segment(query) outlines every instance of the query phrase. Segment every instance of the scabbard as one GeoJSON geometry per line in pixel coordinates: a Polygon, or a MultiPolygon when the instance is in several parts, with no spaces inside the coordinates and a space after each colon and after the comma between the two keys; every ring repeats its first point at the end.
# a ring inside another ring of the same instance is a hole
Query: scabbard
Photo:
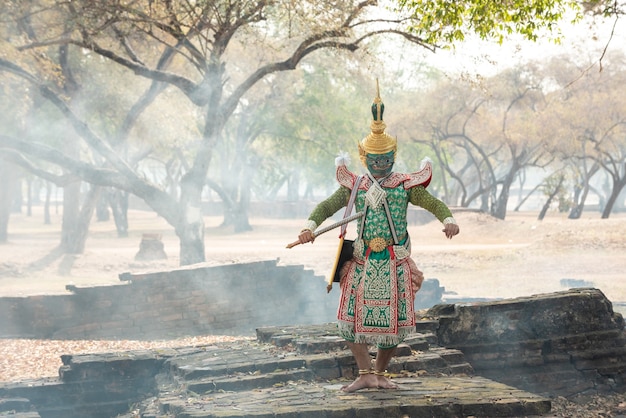
{"type": "Polygon", "coordinates": [[[328,293],[332,290],[333,282],[334,277],[339,264],[341,253],[343,246],[344,241],[344,237],[341,237],[340,240],[334,264],[328,279],[327,289],[327,293],[328,293]]]}

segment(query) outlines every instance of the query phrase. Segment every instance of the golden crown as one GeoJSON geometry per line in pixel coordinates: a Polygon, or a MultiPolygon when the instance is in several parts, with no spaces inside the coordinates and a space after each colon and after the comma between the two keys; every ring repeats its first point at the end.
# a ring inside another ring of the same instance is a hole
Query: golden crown
{"type": "Polygon", "coordinates": [[[383,120],[384,105],[380,96],[378,78],[376,81],[376,96],[371,107],[373,119],[370,125],[371,133],[366,136],[358,145],[361,162],[366,166],[366,158],[367,154],[383,154],[397,150],[397,140],[386,133],[385,132],[386,125],[383,120]]]}

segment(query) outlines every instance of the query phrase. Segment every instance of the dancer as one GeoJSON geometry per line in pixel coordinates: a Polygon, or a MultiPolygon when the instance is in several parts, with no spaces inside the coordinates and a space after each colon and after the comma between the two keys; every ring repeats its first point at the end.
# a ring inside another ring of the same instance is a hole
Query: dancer
{"type": "Polygon", "coordinates": [[[348,157],[337,157],[336,176],[340,186],[336,192],[315,207],[297,240],[301,244],[315,241],[315,229],[336,212],[348,204],[353,189],[356,184],[355,209],[365,215],[358,220],[357,238],[354,242],[353,258],[344,265],[340,272],[341,295],[338,310],[338,324],[340,335],[347,341],[359,369],[359,376],[350,384],[343,387],[343,391],[352,392],[365,388],[394,389],[398,386],[385,376],[387,367],[394,354],[396,346],[415,330],[414,298],[422,283],[423,276],[410,256],[410,238],[407,232],[407,203],[419,206],[429,211],[442,223],[445,236],[450,239],[459,233],[459,228],[448,207],[426,190],[432,175],[432,167],[429,161],[424,161],[419,171],[408,174],[392,172],[397,150],[397,141],[385,132],[386,125],[383,121],[384,107],[377,87],[377,93],[372,108],[371,132],[359,144],[359,156],[368,173],[361,177],[347,169],[348,157]],[[368,348],[369,343],[379,348],[373,367],[368,348]]]}

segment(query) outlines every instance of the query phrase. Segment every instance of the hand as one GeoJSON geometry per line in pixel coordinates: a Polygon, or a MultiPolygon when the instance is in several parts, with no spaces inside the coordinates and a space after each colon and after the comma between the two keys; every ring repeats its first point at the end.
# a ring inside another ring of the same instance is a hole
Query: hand
{"type": "Polygon", "coordinates": [[[301,232],[298,237],[300,244],[304,244],[309,242],[313,243],[315,239],[315,237],[312,231],[307,229],[306,229],[302,231],[301,232]]]}
{"type": "Polygon", "coordinates": [[[458,225],[453,223],[449,223],[445,225],[443,230],[442,230],[448,239],[450,239],[454,236],[458,234],[460,231],[460,229],[458,225]]]}

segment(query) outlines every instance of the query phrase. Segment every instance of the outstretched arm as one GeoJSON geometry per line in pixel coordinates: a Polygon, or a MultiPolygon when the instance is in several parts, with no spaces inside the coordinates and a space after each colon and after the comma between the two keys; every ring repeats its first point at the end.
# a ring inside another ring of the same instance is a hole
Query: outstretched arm
{"type": "Polygon", "coordinates": [[[459,233],[460,229],[450,210],[445,203],[433,196],[422,186],[418,186],[408,190],[409,196],[409,201],[413,204],[421,207],[432,213],[444,225],[444,229],[442,230],[447,238],[450,239],[459,233]]]}
{"type": "Polygon", "coordinates": [[[298,239],[301,244],[314,241],[315,237],[314,232],[317,227],[343,207],[347,205],[350,195],[350,190],[346,187],[342,186],[325,200],[319,203],[310,215],[304,227],[299,234],[298,239]]]}

